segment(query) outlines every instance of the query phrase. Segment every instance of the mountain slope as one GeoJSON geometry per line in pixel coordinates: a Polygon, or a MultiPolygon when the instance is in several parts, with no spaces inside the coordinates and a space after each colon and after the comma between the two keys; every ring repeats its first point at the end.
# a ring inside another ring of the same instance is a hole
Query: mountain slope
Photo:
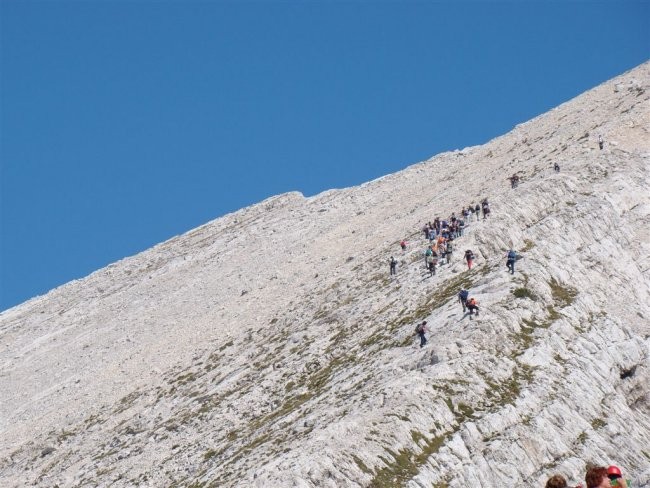
{"type": "Polygon", "coordinates": [[[226,216],[0,314],[0,392],[0,478],[2,486],[377,486],[539,486],[551,473],[562,472],[578,481],[587,462],[620,464],[638,486],[650,485],[649,307],[650,207],[650,66],[649,62],[479,147],[444,154],[363,185],[306,198],[297,193],[284,194],[226,216]],[[421,225],[488,196],[493,212],[488,220],[470,223],[451,261],[430,278],[423,267],[421,225]],[[461,285],[468,287],[481,304],[480,318],[470,322],[454,299],[461,285]],[[431,329],[429,346],[420,350],[413,335],[414,325],[425,318],[431,329]],[[513,276],[506,272],[504,255],[511,245],[523,255],[513,276]],[[477,254],[476,266],[470,271],[460,258],[465,248],[477,254]],[[506,178],[518,170],[523,176],[519,187],[511,191],[506,178]],[[397,277],[388,276],[389,256],[399,258],[397,277]],[[607,142],[601,152],[596,141],[600,133],[607,142]],[[410,245],[402,252],[397,242],[406,237],[410,245]],[[551,168],[556,161],[563,168],[557,175],[551,168]]]}

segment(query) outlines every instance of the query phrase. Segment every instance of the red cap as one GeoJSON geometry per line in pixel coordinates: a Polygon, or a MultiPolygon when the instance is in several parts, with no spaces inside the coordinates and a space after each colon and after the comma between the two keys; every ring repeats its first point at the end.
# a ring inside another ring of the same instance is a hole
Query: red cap
{"type": "Polygon", "coordinates": [[[607,472],[608,476],[613,476],[611,475],[618,476],[622,476],[620,469],[616,466],[613,465],[608,467],[607,472]]]}

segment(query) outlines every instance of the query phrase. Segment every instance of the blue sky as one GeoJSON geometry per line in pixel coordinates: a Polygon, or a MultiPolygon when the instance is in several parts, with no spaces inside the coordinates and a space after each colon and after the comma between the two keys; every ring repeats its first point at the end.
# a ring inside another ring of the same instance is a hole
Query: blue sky
{"type": "Polygon", "coordinates": [[[443,151],[484,143],[521,123],[650,58],[650,3],[645,1],[557,2],[333,2],[101,1],[0,1],[0,28],[0,311],[223,215],[276,194],[296,190],[310,196],[327,189],[352,186],[401,169],[443,151]]]}

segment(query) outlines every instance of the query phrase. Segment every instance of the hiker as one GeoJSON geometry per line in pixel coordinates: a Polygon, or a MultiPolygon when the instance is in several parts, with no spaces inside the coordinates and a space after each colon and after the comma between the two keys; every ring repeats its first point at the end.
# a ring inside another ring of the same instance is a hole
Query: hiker
{"type": "Polygon", "coordinates": [[[607,468],[607,475],[610,481],[611,486],[616,487],[626,486],[630,488],[630,480],[624,480],[621,471],[617,466],[612,465],[607,468]]]}
{"type": "MultiPolygon", "coordinates": [[[[610,478],[608,474],[608,469],[604,467],[590,467],[586,473],[585,480],[587,488],[611,488],[612,486],[610,478]]],[[[616,480],[616,487],[628,488],[627,482],[624,478],[613,475],[616,480]]],[[[619,474],[620,470],[618,470],[619,474]]]]}
{"type": "Polygon", "coordinates": [[[425,334],[425,333],[430,331],[427,327],[427,321],[423,321],[423,322],[417,325],[416,328],[416,335],[419,335],[420,339],[420,347],[422,348],[427,342],[427,340],[425,334]]]}
{"type": "Polygon", "coordinates": [[[568,486],[566,480],[563,476],[559,475],[555,475],[550,478],[546,481],[545,488],[568,488],[568,486]]]}
{"type": "Polygon", "coordinates": [[[390,264],[390,275],[394,275],[396,274],[396,270],[397,260],[392,256],[391,255],[390,264]]]}
{"type": "Polygon", "coordinates": [[[474,315],[474,311],[476,311],[476,315],[478,318],[479,312],[478,302],[472,297],[473,298],[469,298],[466,302],[466,306],[469,311],[470,319],[470,321],[473,315],[474,315]]]}
{"type": "Polygon", "coordinates": [[[422,228],[422,230],[424,234],[425,239],[427,239],[429,237],[430,231],[430,227],[428,223],[422,228]]]}
{"type": "MultiPolygon", "coordinates": [[[[566,479],[561,475],[555,475],[548,479],[546,483],[545,488],[569,488],[566,479]]],[[[575,488],[582,488],[582,484],[578,484],[575,488]]]]}
{"type": "Polygon", "coordinates": [[[461,289],[458,294],[458,301],[462,304],[463,313],[467,312],[466,311],[467,305],[467,301],[469,296],[469,292],[465,289],[461,289]]]}
{"type": "Polygon", "coordinates": [[[488,199],[484,199],[483,203],[482,201],[483,220],[485,220],[490,213],[489,204],[487,200],[488,199]]]}
{"type": "Polygon", "coordinates": [[[453,246],[452,241],[454,240],[450,238],[450,239],[451,240],[447,241],[446,246],[445,258],[447,263],[451,262],[450,261],[453,250],[453,246]]]}
{"type": "Polygon", "coordinates": [[[426,257],[427,268],[429,271],[431,276],[435,275],[436,269],[435,271],[437,258],[434,252],[426,257]]]}
{"type": "Polygon", "coordinates": [[[599,135],[598,138],[598,142],[599,148],[601,151],[604,147],[604,141],[602,135],[599,135]]]}
{"type": "Polygon", "coordinates": [[[425,268],[427,268],[428,270],[429,257],[432,256],[432,255],[434,251],[433,246],[428,246],[424,252],[424,262],[425,268]]]}
{"type": "Polygon", "coordinates": [[[511,183],[511,188],[513,189],[517,187],[519,182],[519,177],[517,174],[513,174],[509,179],[511,183]]]}
{"type": "Polygon", "coordinates": [[[440,259],[439,264],[442,265],[447,263],[448,262],[447,257],[447,242],[443,240],[438,246],[440,259]]]}
{"type": "Polygon", "coordinates": [[[517,258],[517,253],[512,249],[510,249],[507,254],[507,262],[506,264],[511,274],[515,274],[514,273],[515,262],[517,258]]]}
{"type": "Polygon", "coordinates": [[[471,270],[474,258],[473,252],[470,250],[466,250],[464,256],[464,258],[466,261],[469,269],[471,270]]]}
{"type": "Polygon", "coordinates": [[[402,250],[406,250],[407,244],[408,243],[404,240],[403,239],[400,243],[400,246],[402,250]]]}
{"type": "Polygon", "coordinates": [[[560,167],[558,163],[556,162],[555,161],[554,167],[554,171],[557,173],[561,172],[560,171],[560,167]]]}
{"type": "Polygon", "coordinates": [[[474,211],[475,209],[476,218],[477,222],[480,220],[481,206],[477,203],[475,206],[474,211]]]}

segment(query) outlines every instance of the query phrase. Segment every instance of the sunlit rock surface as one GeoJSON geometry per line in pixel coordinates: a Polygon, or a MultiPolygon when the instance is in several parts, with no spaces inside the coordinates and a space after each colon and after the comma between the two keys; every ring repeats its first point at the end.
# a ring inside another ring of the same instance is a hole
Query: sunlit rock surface
{"type": "Polygon", "coordinates": [[[0,487],[51,486],[462,487],[541,486],[551,474],[562,473],[574,483],[584,478],[585,463],[617,464],[637,486],[650,486],[650,64],[646,63],[481,146],[445,153],[364,185],[304,198],[299,192],[281,195],[226,216],[0,314],[0,487]],[[430,278],[424,268],[421,226],[438,216],[445,217],[487,196],[493,213],[486,221],[472,221],[456,244],[453,259],[430,278]],[[480,317],[470,321],[455,298],[461,286],[468,287],[481,306],[480,317]],[[413,327],[425,318],[430,328],[429,344],[421,350],[413,327]],[[512,276],[506,271],[505,254],[511,246],[522,255],[512,276]],[[463,250],[472,249],[478,258],[470,271],[462,260],[463,250]],[[507,177],[518,170],[522,178],[519,188],[511,189],[507,177]],[[389,256],[398,258],[397,277],[389,277],[389,256]],[[406,252],[397,244],[406,238],[406,252]]]}

